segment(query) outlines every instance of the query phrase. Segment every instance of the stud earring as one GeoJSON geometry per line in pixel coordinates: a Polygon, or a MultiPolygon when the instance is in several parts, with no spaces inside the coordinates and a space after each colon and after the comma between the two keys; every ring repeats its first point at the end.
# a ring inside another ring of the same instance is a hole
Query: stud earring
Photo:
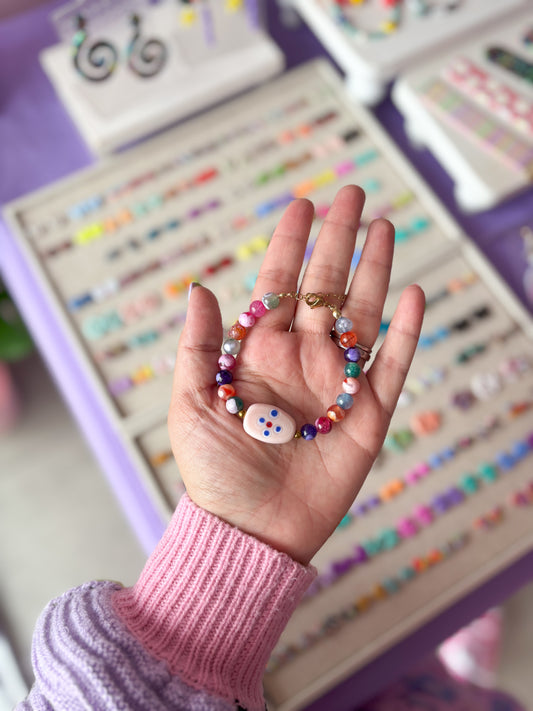
{"type": "Polygon", "coordinates": [[[117,65],[118,53],[115,47],[109,42],[105,40],[98,40],[90,43],[86,29],[86,20],[82,15],[78,15],[76,19],[76,31],[72,39],[73,63],[77,71],[84,79],[95,82],[104,81],[115,71],[117,65]]]}
{"type": "Polygon", "coordinates": [[[165,64],[167,59],[167,50],[165,45],[158,39],[151,37],[145,40],[141,35],[141,17],[134,13],[131,17],[131,23],[133,30],[133,35],[127,47],[126,52],[127,60],[129,68],[137,75],[142,78],[149,78],[160,72],[165,64]]]}

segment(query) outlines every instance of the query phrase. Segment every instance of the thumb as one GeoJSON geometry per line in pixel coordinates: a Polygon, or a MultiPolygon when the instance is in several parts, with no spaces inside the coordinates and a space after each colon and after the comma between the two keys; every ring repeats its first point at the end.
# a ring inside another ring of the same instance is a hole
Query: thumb
{"type": "Polygon", "coordinates": [[[211,291],[197,283],[193,282],[190,287],[186,321],[179,340],[174,377],[173,391],[178,392],[188,390],[202,390],[215,384],[215,376],[218,369],[217,362],[221,352],[221,346],[223,335],[221,312],[216,297],[211,291]]]}

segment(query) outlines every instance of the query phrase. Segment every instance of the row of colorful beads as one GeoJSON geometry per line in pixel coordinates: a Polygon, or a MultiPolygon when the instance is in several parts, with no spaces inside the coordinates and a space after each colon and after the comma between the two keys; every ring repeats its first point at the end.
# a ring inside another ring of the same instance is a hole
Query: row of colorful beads
{"type": "MultiPolygon", "coordinates": [[[[362,500],[359,496],[339,525],[339,528],[344,528],[359,517],[367,515],[379,507],[385,502],[397,496],[407,488],[416,485],[432,472],[441,469],[463,452],[468,451],[476,443],[486,441],[494,431],[502,429],[506,423],[517,419],[533,408],[533,399],[529,399],[507,404],[502,415],[493,414],[488,416],[482,424],[469,434],[465,434],[449,445],[442,447],[422,461],[407,470],[402,477],[398,477],[387,482],[380,487],[378,493],[362,500]]],[[[506,458],[502,451],[496,458],[505,466],[506,458]]]]}
{"type": "Polygon", "coordinates": [[[475,284],[478,283],[479,279],[478,275],[471,270],[460,276],[450,279],[443,288],[431,294],[426,295],[426,311],[433,306],[452,295],[461,293],[475,284]]]}
{"type": "Polygon", "coordinates": [[[169,332],[173,332],[185,322],[186,315],[186,311],[178,312],[158,326],[152,327],[133,335],[129,338],[94,354],[95,361],[100,363],[120,356],[130,351],[138,349],[151,344],[163,337],[169,332]]]}
{"type": "Polygon", "coordinates": [[[438,344],[447,339],[454,333],[461,333],[474,327],[480,321],[484,320],[492,315],[492,309],[487,305],[477,307],[471,312],[453,321],[446,325],[442,325],[434,328],[431,333],[427,333],[423,332],[420,336],[418,346],[421,350],[427,350],[434,347],[438,344]]]}
{"type": "Polygon", "coordinates": [[[78,246],[84,246],[107,235],[112,234],[124,226],[129,225],[136,219],[147,216],[181,194],[184,189],[189,189],[193,186],[204,185],[219,176],[217,168],[208,168],[197,174],[190,180],[185,180],[174,186],[166,189],[164,193],[151,195],[129,207],[123,207],[115,214],[93,223],[84,226],[76,231],[72,238],[65,240],[59,244],[42,252],[41,256],[47,259],[78,246]]]}
{"type": "MultiPolygon", "coordinates": [[[[103,192],[89,197],[67,208],[64,214],[49,219],[46,223],[42,223],[36,227],[34,237],[44,236],[49,232],[65,225],[70,221],[84,219],[107,204],[119,199],[150,182],[160,178],[180,166],[191,162],[197,158],[203,157],[221,147],[227,148],[229,142],[271,126],[271,120],[291,114],[309,106],[309,101],[305,96],[293,101],[285,107],[278,107],[268,111],[263,119],[256,119],[245,125],[235,125],[229,130],[195,148],[189,148],[183,153],[161,165],[109,188],[103,192]]],[[[187,180],[170,189],[179,191],[187,189],[187,180]]],[[[278,144],[283,145],[281,137],[278,144]]],[[[190,184],[195,185],[192,178],[190,184]]],[[[297,129],[295,133],[302,132],[297,129]]]]}
{"type": "MultiPolygon", "coordinates": [[[[71,239],[67,239],[42,253],[42,257],[49,258],[55,256],[74,247],[87,245],[142,217],[146,216],[183,192],[185,188],[189,189],[193,186],[202,185],[221,175],[217,168],[210,168],[195,176],[192,180],[167,189],[164,193],[151,195],[143,201],[139,201],[132,206],[123,208],[116,215],[80,228],[71,239]]],[[[312,148],[298,158],[286,161],[267,174],[263,173],[257,178],[252,181],[252,188],[262,184],[268,180],[281,177],[288,171],[296,169],[316,157],[317,152],[321,154],[326,153],[330,150],[338,151],[347,145],[346,141],[353,140],[354,132],[350,131],[340,136],[335,136],[328,139],[321,145],[317,146],[315,152],[312,148]]],[[[206,207],[202,206],[191,209],[184,218],[177,220],[179,226],[185,220],[193,219],[205,213],[206,209],[214,209],[222,204],[220,200],[213,200],[213,205],[206,207]]],[[[302,186],[297,186],[296,191],[300,190],[302,186]]]]}
{"type": "Polygon", "coordinates": [[[463,549],[471,540],[471,535],[469,531],[463,531],[444,541],[439,547],[433,547],[428,553],[417,556],[395,573],[384,579],[366,594],[358,597],[350,604],[342,609],[325,617],[316,628],[301,635],[300,641],[281,646],[275,649],[267,665],[267,673],[271,673],[317,644],[323,639],[335,633],[345,625],[372,607],[376,602],[383,601],[403,588],[411,582],[417,580],[420,574],[433,568],[440,563],[448,559],[455,553],[463,549]]]}
{"type": "MultiPolygon", "coordinates": [[[[385,600],[402,589],[409,583],[415,581],[421,573],[431,570],[438,564],[446,560],[455,553],[464,549],[466,545],[472,541],[471,531],[464,530],[456,534],[437,547],[433,547],[428,553],[414,557],[409,563],[401,568],[394,574],[381,581],[368,593],[359,597],[338,612],[329,615],[312,631],[303,633],[299,642],[294,642],[275,649],[268,663],[267,673],[271,673],[317,644],[369,609],[376,603],[385,600]]],[[[472,522],[470,530],[478,531],[489,531],[502,524],[505,519],[505,507],[501,505],[492,508],[472,522]]],[[[533,480],[510,495],[510,507],[522,508],[533,504],[533,480]]]]}
{"type": "MultiPolygon", "coordinates": [[[[405,407],[413,403],[417,397],[445,381],[449,373],[447,366],[428,366],[420,374],[408,377],[402,390],[398,403],[398,407],[405,407]]],[[[486,341],[474,343],[461,349],[452,359],[452,365],[463,365],[469,363],[478,356],[486,352],[490,347],[500,346],[518,333],[520,329],[516,324],[512,324],[509,328],[502,332],[490,336],[486,341]]]]}
{"type": "Polygon", "coordinates": [[[167,375],[174,371],[176,352],[167,352],[169,353],[155,355],[149,362],[139,366],[131,375],[119,376],[108,383],[108,391],[115,397],[120,396],[137,386],[141,385],[154,380],[158,376],[167,375]]]}
{"type": "MultiPolygon", "coordinates": [[[[252,301],[248,311],[241,313],[236,323],[230,328],[222,346],[222,354],[219,359],[218,364],[220,369],[216,375],[219,397],[225,401],[227,411],[243,418],[245,413],[243,400],[235,393],[232,371],[236,363],[236,359],[241,347],[241,343],[247,332],[267,311],[277,308],[280,302],[280,296],[272,292],[268,292],[259,300],[252,301]]],[[[331,431],[332,423],[341,421],[345,416],[345,411],[353,407],[353,396],[361,389],[357,379],[362,371],[358,363],[361,357],[360,350],[356,348],[357,336],[352,330],[353,325],[350,319],[342,316],[335,321],[335,329],[345,349],[344,356],[346,362],[344,370],[343,392],[337,396],[335,403],[328,408],[326,415],[318,417],[313,424],[307,422],[297,431],[295,436],[311,441],[319,434],[326,434],[331,431]]]]}
{"type": "MultiPolygon", "coordinates": [[[[84,335],[88,340],[97,340],[112,332],[116,331],[124,326],[134,323],[145,315],[145,310],[136,306],[148,301],[152,311],[161,305],[161,296],[156,292],[150,292],[150,294],[123,305],[116,310],[90,316],[84,320],[81,327],[84,335]]],[[[173,299],[185,294],[191,283],[195,281],[205,280],[234,265],[237,259],[241,260],[250,258],[256,254],[265,250],[268,245],[269,239],[265,236],[257,236],[236,248],[235,255],[228,255],[220,257],[216,262],[211,262],[194,273],[188,273],[177,279],[166,283],[163,288],[164,295],[169,299],[173,299]]],[[[78,310],[95,300],[95,294],[100,302],[116,293],[111,289],[112,283],[105,292],[105,284],[99,285],[93,292],[76,297],[69,302],[70,310],[78,310]]],[[[125,285],[152,273],[165,265],[161,260],[157,260],[137,271],[128,275],[129,280],[125,285]]],[[[184,247],[174,253],[172,260],[179,259],[175,255],[188,247],[184,247]]]]}
{"type": "Polygon", "coordinates": [[[517,380],[530,370],[531,366],[531,361],[529,356],[510,357],[503,360],[499,365],[496,371],[476,373],[470,381],[470,387],[461,389],[453,394],[451,400],[451,404],[461,410],[468,410],[477,403],[486,401],[500,392],[504,386],[517,380]]]}
{"type": "Polygon", "coordinates": [[[514,442],[509,451],[501,452],[493,463],[487,462],[480,463],[475,473],[464,473],[458,483],[434,495],[428,504],[417,504],[410,515],[403,516],[394,527],[388,526],[375,536],[355,545],[351,554],[331,563],[328,571],[319,575],[308,590],[305,596],[309,597],[318,593],[358,566],[379,554],[397,547],[402,541],[413,537],[421,530],[425,529],[433,523],[436,518],[441,516],[462,503],[466,498],[474,495],[479,489],[482,483],[493,483],[500,475],[508,472],[532,453],[533,447],[533,431],[525,439],[514,442]]]}

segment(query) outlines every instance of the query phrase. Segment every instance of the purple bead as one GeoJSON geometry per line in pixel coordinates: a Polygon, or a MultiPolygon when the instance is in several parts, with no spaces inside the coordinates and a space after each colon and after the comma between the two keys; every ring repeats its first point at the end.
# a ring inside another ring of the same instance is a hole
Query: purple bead
{"type": "Polygon", "coordinates": [[[110,391],[113,396],[119,396],[133,387],[133,383],[132,379],[128,376],[124,376],[110,382],[108,386],[110,391]]]}
{"type": "Polygon", "coordinates": [[[317,429],[313,424],[307,423],[302,426],[301,431],[302,438],[306,440],[311,440],[315,438],[317,434],[317,429]]]}
{"type": "Polygon", "coordinates": [[[351,558],[345,558],[347,559],[337,561],[332,564],[332,571],[339,577],[347,573],[354,565],[354,563],[351,558]]]}
{"type": "Polygon", "coordinates": [[[465,495],[463,491],[457,487],[453,486],[448,489],[446,495],[448,500],[452,505],[456,505],[460,503],[465,500],[465,495]]]}
{"type": "Polygon", "coordinates": [[[382,504],[382,500],[379,496],[375,495],[369,498],[366,503],[369,509],[373,509],[381,505],[382,504]]]}
{"type": "Polygon", "coordinates": [[[352,558],[354,564],[359,564],[364,562],[368,560],[368,555],[365,550],[361,545],[357,545],[354,549],[354,554],[352,558]]]}
{"type": "Polygon", "coordinates": [[[349,362],[358,362],[361,357],[361,353],[357,347],[353,347],[351,348],[347,348],[344,352],[344,359],[349,362]]]}
{"type": "Polygon", "coordinates": [[[216,381],[218,385],[223,385],[232,383],[233,377],[232,373],[228,370],[219,370],[216,375],[216,381]]]}
{"type": "Polygon", "coordinates": [[[439,494],[432,499],[431,504],[432,509],[436,513],[444,513],[451,507],[445,495],[439,494]]]}
{"type": "Polygon", "coordinates": [[[464,390],[455,394],[452,399],[452,404],[462,410],[466,410],[470,408],[474,403],[476,399],[474,395],[468,390],[464,390]]]}

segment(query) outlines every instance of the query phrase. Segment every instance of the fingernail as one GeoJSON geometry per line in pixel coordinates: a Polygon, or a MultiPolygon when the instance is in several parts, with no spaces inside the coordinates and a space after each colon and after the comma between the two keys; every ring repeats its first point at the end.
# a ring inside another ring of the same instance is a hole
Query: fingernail
{"type": "Polygon", "coordinates": [[[188,300],[190,299],[191,293],[193,288],[198,286],[200,285],[199,282],[195,281],[193,281],[189,284],[188,291],[188,300]]]}

